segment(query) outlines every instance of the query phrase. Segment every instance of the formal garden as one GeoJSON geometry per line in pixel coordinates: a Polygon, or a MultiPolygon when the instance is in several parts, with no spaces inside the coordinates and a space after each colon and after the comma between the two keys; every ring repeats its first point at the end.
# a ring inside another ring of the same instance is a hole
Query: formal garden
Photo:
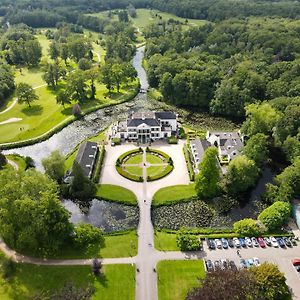
{"type": "Polygon", "coordinates": [[[130,180],[139,182],[143,182],[144,178],[143,169],[146,168],[146,179],[148,182],[160,179],[168,175],[174,168],[172,158],[165,153],[156,149],[151,149],[147,147],[144,151],[140,146],[140,148],[129,151],[122,154],[117,160],[116,165],[116,169],[120,175],[130,180]]]}

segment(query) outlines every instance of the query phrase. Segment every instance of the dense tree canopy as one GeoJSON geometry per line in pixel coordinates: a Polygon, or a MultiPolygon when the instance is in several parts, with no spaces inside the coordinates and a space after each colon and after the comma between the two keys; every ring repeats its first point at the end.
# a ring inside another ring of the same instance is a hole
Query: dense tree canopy
{"type": "Polygon", "coordinates": [[[56,252],[70,236],[72,230],[72,226],[69,221],[69,214],[62,206],[57,196],[57,185],[50,178],[32,169],[25,172],[21,171],[9,170],[1,171],[0,176],[0,235],[10,246],[19,251],[23,251],[33,254],[45,255],[56,252]]]}
{"type": "Polygon", "coordinates": [[[291,211],[291,207],[290,203],[285,202],[281,201],[277,201],[267,208],[261,212],[258,218],[268,229],[270,231],[275,230],[279,228],[286,222],[290,216],[291,211]]]}
{"type": "Polygon", "coordinates": [[[224,190],[230,195],[238,197],[242,193],[246,191],[250,188],[254,186],[258,175],[258,169],[253,160],[248,159],[247,157],[242,155],[237,157],[230,162],[228,168],[227,172],[223,181],[224,190]]]}

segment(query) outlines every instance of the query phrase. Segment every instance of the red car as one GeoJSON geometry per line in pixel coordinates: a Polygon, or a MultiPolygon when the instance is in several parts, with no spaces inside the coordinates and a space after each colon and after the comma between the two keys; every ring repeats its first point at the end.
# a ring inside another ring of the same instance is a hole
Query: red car
{"type": "Polygon", "coordinates": [[[296,266],[300,266],[300,259],[293,259],[292,262],[293,265],[296,266]]]}
{"type": "Polygon", "coordinates": [[[258,237],[257,240],[260,246],[260,247],[265,248],[266,246],[266,245],[262,237],[258,237]]]}

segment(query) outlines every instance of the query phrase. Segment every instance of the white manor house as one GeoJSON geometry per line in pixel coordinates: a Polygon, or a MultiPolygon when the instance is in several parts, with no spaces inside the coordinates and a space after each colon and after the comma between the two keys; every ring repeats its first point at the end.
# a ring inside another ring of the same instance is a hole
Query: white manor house
{"type": "Polygon", "coordinates": [[[178,127],[177,118],[176,114],[172,112],[168,111],[156,112],[149,111],[145,112],[138,112],[130,113],[126,121],[120,121],[112,127],[112,136],[121,139],[122,141],[126,140],[131,141],[137,141],[141,143],[147,143],[153,141],[170,137],[172,135],[176,135],[178,127]]]}

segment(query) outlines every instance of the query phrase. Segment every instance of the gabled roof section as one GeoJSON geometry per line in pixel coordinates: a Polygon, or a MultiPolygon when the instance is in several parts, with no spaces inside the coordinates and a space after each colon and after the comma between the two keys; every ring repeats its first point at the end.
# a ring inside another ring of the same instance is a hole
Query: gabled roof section
{"type": "Polygon", "coordinates": [[[127,123],[127,126],[130,127],[137,127],[143,123],[151,127],[158,127],[160,126],[159,122],[155,119],[129,119],[127,123]]]}
{"type": "Polygon", "coordinates": [[[88,141],[84,143],[80,146],[80,147],[75,158],[75,160],[81,167],[85,175],[89,178],[91,171],[93,168],[95,158],[98,151],[97,143],[88,141]]]}
{"type": "Polygon", "coordinates": [[[168,111],[164,111],[160,112],[155,112],[156,119],[157,118],[162,120],[167,119],[176,119],[176,114],[174,112],[168,111]]]}

